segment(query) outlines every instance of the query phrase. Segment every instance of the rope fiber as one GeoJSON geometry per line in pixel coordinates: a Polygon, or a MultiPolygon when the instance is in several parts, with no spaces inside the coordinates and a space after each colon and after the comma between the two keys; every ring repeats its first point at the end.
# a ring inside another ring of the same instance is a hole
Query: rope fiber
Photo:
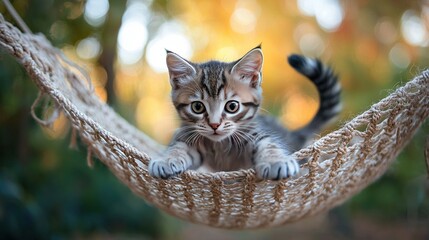
{"type": "MultiPolygon", "coordinates": [[[[147,168],[150,157],[157,157],[165,148],[130,124],[95,96],[87,76],[80,67],[70,61],[41,34],[23,33],[6,21],[0,14],[0,48],[17,59],[40,90],[40,94],[35,104],[43,97],[48,97],[53,102],[54,110],[47,120],[35,119],[41,124],[53,122],[59,111],[63,112],[71,123],[73,136],[79,136],[88,148],[88,164],[92,165],[92,157],[96,157],[107,166],[116,177],[125,184],[136,194],[155,206],[174,216],[193,222],[221,228],[242,229],[272,227],[299,220],[328,210],[340,204],[367,186],[381,176],[429,115],[429,70],[423,71],[405,85],[401,87],[337,130],[319,139],[313,144],[293,154],[299,159],[309,159],[302,167],[302,174],[295,178],[276,181],[261,181],[256,179],[252,169],[228,172],[204,173],[188,171],[181,175],[168,180],[156,179],[149,176],[147,168]]],[[[426,152],[429,148],[427,143],[426,152]]]]}

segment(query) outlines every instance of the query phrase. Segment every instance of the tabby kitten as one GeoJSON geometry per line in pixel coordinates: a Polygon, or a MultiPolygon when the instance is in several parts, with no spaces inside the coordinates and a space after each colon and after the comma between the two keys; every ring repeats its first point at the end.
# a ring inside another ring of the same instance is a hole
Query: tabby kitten
{"type": "Polygon", "coordinates": [[[149,172],[153,177],[167,178],[178,175],[189,169],[195,169],[202,166],[213,171],[226,171],[244,169],[253,167],[258,178],[276,180],[293,176],[299,172],[299,164],[290,153],[299,149],[330,120],[340,112],[340,86],[332,70],[324,65],[319,60],[307,58],[299,55],[292,55],[288,58],[289,64],[312,81],[317,87],[320,97],[320,107],[314,119],[305,127],[296,131],[289,131],[281,126],[273,117],[258,114],[262,99],[262,87],[261,89],[263,56],[261,48],[257,47],[250,51],[237,61],[229,63],[214,61],[197,64],[189,61],[168,50],[166,59],[172,88],[172,100],[181,120],[181,126],[177,131],[163,156],[150,161],[149,172]]]}

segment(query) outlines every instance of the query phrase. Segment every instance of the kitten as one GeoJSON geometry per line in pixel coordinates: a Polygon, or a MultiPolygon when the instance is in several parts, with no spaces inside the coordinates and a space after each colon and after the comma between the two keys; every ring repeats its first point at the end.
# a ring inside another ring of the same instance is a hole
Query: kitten
{"type": "Polygon", "coordinates": [[[197,64],[189,61],[168,50],[166,59],[172,88],[172,100],[182,122],[162,158],[151,160],[149,166],[149,175],[166,179],[184,172],[188,169],[196,169],[202,165],[214,171],[227,171],[245,169],[253,167],[258,178],[276,180],[293,176],[299,172],[299,163],[292,157],[291,153],[299,149],[330,120],[338,114],[341,108],[340,99],[341,90],[336,77],[331,69],[324,65],[319,60],[307,58],[299,55],[292,55],[288,58],[289,64],[312,81],[317,87],[320,97],[320,107],[314,119],[305,127],[296,131],[289,131],[281,126],[273,117],[258,114],[262,99],[262,91],[261,87],[263,55],[259,46],[250,51],[237,61],[229,63],[214,61],[197,64]]]}

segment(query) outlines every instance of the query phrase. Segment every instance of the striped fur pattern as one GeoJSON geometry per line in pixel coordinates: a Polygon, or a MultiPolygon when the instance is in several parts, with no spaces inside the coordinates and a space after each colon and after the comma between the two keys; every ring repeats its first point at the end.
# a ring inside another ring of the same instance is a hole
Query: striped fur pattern
{"type": "Polygon", "coordinates": [[[262,99],[262,87],[261,89],[263,56],[260,46],[250,51],[240,59],[230,63],[213,61],[197,64],[189,61],[172,52],[168,51],[166,60],[169,72],[172,89],[172,101],[182,121],[181,126],[176,133],[162,158],[152,159],[149,165],[149,172],[153,177],[167,178],[177,175],[188,169],[196,169],[201,167],[213,171],[227,171],[250,168],[254,168],[258,178],[278,180],[292,176],[299,172],[299,166],[296,160],[292,157],[291,153],[299,149],[332,118],[337,115],[340,109],[340,87],[337,80],[331,69],[322,64],[319,60],[312,59],[297,55],[290,56],[288,60],[291,66],[311,80],[316,86],[320,94],[320,107],[314,119],[309,125],[298,131],[289,131],[283,127],[273,118],[269,116],[258,114],[262,99]]]}

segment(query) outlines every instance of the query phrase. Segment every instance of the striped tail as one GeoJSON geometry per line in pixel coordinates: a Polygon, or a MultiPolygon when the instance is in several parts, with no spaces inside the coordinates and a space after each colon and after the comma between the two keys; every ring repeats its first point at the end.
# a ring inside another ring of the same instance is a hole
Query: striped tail
{"type": "Polygon", "coordinates": [[[331,68],[323,64],[320,60],[308,58],[300,55],[293,54],[288,57],[289,64],[296,70],[312,81],[315,85],[319,93],[320,105],[318,110],[314,118],[307,126],[292,133],[293,135],[306,141],[315,133],[319,132],[325,125],[338,115],[341,110],[341,106],[342,106],[340,97],[341,93],[341,87],[338,82],[338,78],[331,68]]]}

